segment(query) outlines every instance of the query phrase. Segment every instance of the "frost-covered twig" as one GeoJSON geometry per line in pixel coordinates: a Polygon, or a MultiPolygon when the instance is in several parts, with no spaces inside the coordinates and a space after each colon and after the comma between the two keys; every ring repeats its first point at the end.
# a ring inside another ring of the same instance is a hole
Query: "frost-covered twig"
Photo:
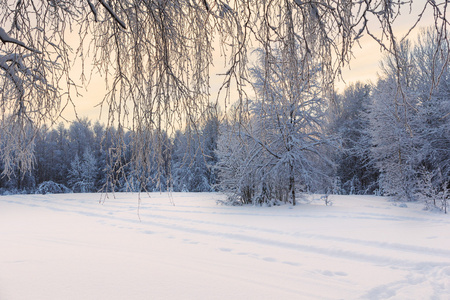
{"type": "MultiPolygon", "coordinates": [[[[122,28],[125,29],[127,28],[125,24],[117,15],[108,3],[107,3],[103,0],[99,0],[99,1],[104,7],[108,12],[122,28]]],[[[91,8],[92,10],[92,5],[91,8]]]]}
{"type": "Polygon", "coordinates": [[[91,1],[89,0],[87,0],[87,1],[92,13],[93,13],[95,22],[99,21],[98,20],[97,15],[97,11],[95,7],[91,1]]]}
{"type": "Polygon", "coordinates": [[[24,43],[23,42],[13,38],[8,35],[2,27],[0,27],[0,39],[4,44],[9,43],[15,44],[33,52],[37,53],[41,53],[41,52],[33,48],[28,46],[24,43]]]}

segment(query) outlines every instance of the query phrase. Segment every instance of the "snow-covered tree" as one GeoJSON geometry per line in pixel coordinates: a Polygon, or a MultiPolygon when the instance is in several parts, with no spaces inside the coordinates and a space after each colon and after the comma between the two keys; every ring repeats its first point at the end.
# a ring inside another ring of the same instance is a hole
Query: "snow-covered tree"
{"type": "Polygon", "coordinates": [[[372,146],[371,151],[372,161],[380,172],[380,187],[386,195],[396,196],[400,199],[410,201],[414,199],[417,158],[416,154],[420,146],[414,122],[416,113],[415,107],[417,102],[413,81],[415,80],[411,58],[410,44],[406,42],[402,45],[402,72],[398,74],[392,64],[392,57],[386,57],[384,71],[385,77],[379,79],[373,93],[372,103],[369,107],[370,134],[372,146]]]}
{"type": "Polygon", "coordinates": [[[91,149],[86,149],[83,155],[82,171],[81,173],[84,184],[84,190],[88,192],[94,192],[95,190],[95,185],[97,177],[97,163],[96,159],[94,155],[90,150],[91,149]]]}
{"type": "Polygon", "coordinates": [[[119,145],[115,139],[112,146],[109,150],[108,161],[108,166],[109,170],[107,175],[106,186],[110,188],[118,187],[120,191],[134,191],[141,192],[145,191],[149,192],[154,191],[166,191],[170,186],[170,162],[172,143],[167,134],[148,130],[145,134],[149,135],[143,140],[137,140],[140,136],[130,130],[123,135],[124,139],[119,145]],[[135,151],[136,144],[145,142],[145,152],[135,151]]]}
{"type": "Polygon", "coordinates": [[[210,190],[215,190],[214,186],[216,185],[217,181],[217,175],[215,171],[215,166],[218,160],[216,152],[219,135],[220,119],[220,113],[218,108],[216,105],[211,107],[206,111],[206,115],[204,123],[202,126],[201,134],[203,143],[203,157],[206,167],[206,171],[208,183],[210,190]]]}
{"type": "Polygon", "coordinates": [[[91,149],[86,149],[83,154],[81,160],[77,153],[74,159],[71,163],[71,167],[69,171],[69,183],[71,187],[74,192],[79,192],[83,193],[95,191],[95,183],[97,176],[97,163],[94,156],[90,150],[91,149]]]}
{"type": "Polygon", "coordinates": [[[417,181],[417,192],[416,196],[425,204],[425,209],[429,210],[438,209],[446,213],[447,213],[450,202],[450,187],[448,181],[442,181],[442,174],[439,169],[433,173],[429,171],[424,167],[421,171],[419,178],[417,181]],[[435,177],[438,177],[437,181],[435,177]]]}
{"type": "Polygon", "coordinates": [[[432,174],[440,173],[442,176],[432,176],[434,186],[440,186],[449,179],[449,159],[450,91],[448,87],[449,73],[449,55],[448,46],[441,42],[440,36],[447,31],[432,28],[422,30],[414,47],[406,40],[401,46],[398,57],[389,56],[384,62],[383,76],[378,82],[374,90],[373,102],[370,108],[369,116],[371,124],[372,150],[372,159],[381,173],[380,184],[386,194],[395,196],[404,200],[412,200],[417,196],[418,188],[425,179],[423,169],[432,174]],[[402,65],[401,72],[396,68],[396,64],[402,65]]]}
{"type": "Polygon", "coordinates": [[[177,133],[174,140],[174,146],[172,160],[172,165],[171,169],[172,171],[173,187],[174,191],[196,192],[207,191],[211,191],[212,189],[208,182],[207,169],[204,158],[202,155],[202,149],[201,138],[198,133],[191,133],[187,129],[184,133],[178,132],[177,133]]]}
{"type": "Polygon", "coordinates": [[[336,151],[335,158],[337,166],[333,192],[349,194],[371,194],[377,187],[377,179],[378,175],[376,170],[370,161],[370,139],[368,135],[369,123],[367,116],[367,109],[371,98],[371,85],[358,82],[349,86],[344,90],[343,94],[336,97],[328,112],[330,120],[328,127],[330,134],[335,134],[339,136],[342,141],[340,151],[336,151]]]}
{"type": "Polygon", "coordinates": [[[324,112],[327,103],[324,99],[325,93],[318,81],[319,67],[309,74],[308,80],[302,78],[301,57],[296,60],[291,59],[292,47],[299,47],[292,40],[293,46],[288,42],[279,45],[279,50],[275,55],[271,56],[263,51],[260,52],[260,62],[252,71],[255,80],[256,98],[251,105],[251,113],[249,126],[242,126],[238,127],[244,137],[241,142],[253,140],[247,156],[246,166],[243,176],[253,175],[256,180],[254,184],[256,190],[252,198],[252,203],[270,203],[274,200],[296,204],[296,190],[304,188],[318,190],[326,175],[323,165],[331,162],[326,155],[326,146],[331,141],[325,137],[323,126],[325,121],[324,112]]]}
{"type": "Polygon", "coordinates": [[[237,205],[240,204],[249,204],[254,201],[257,185],[257,180],[258,174],[252,172],[253,159],[258,156],[256,141],[250,137],[252,130],[248,120],[244,122],[243,117],[237,118],[230,118],[224,121],[220,127],[220,133],[218,141],[217,150],[218,163],[216,164],[215,168],[219,178],[218,189],[228,195],[227,204],[237,205]],[[243,134],[242,129],[245,128],[247,134],[243,134]]]}
{"type": "Polygon", "coordinates": [[[76,154],[70,165],[69,174],[69,182],[68,180],[69,185],[72,189],[73,190],[77,190],[79,185],[80,187],[79,191],[81,191],[81,186],[83,186],[82,181],[82,162],[79,157],[78,154],[76,154]]]}
{"type": "Polygon", "coordinates": [[[172,171],[173,187],[174,191],[208,192],[214,191],[216,182],[215,165],[217,162],[217,157],[216,153],[219,125],[219,121],[216,109],[211,107],[207,112],[204,120],[198,126],[188,127],[182,132],[178,131],[175,136],[172,157],[172,171]]]}
{"type": "Polygon", "coordinates": [[[94,139],[94,135],[91,124],[91,121],[86,118],[82,118],[84,119],[77,120],[71,123],[68,130],[69,147],[73,153],[72,158],[76,152],[80,157],[93,143],[94,139]]]}
{"type": "Polygon", "coordinates": [[[448,45],[439,43],[438,33],[432,28],[425,28],[419,35],[417,44],[415,45],[413,53],[417,67],[417,85],[419,102],[417,108],[417,121],[419,129],[418,133],[421,139],[420,159],[422,167],[426,168],[427,171],[434,173],[438,172],[443,176],[439,176],[441,181],[440,184],[444,181],[448,181],[450,177],[450,78],[449,56],[450,54],[448,45]],[[433,66],[437,66],[442,72],[435,72],[433,66]]]}
{"type": "Polygon", "coordinates": [[[52,168],[54,165],[52,160],[53,156],[53,152],[57,145],[53,145],[48,127],[44,125],[41,127],[35,140],[36,145],[35,150],[36,164],[36,168],[35,166],[37,180],[38,182],[51,181],[55,181],[52,177],[53,172],[52,168]]]}

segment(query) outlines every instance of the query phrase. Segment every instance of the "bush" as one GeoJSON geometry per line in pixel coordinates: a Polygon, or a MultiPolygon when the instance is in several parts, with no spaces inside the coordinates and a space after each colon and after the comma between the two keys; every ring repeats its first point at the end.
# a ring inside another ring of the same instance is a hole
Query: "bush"
{"type": "Polygon", "coordinates": [[[426,210],[433,210],[437,208],[445,213],[447,213],[450,200],[450,190],[448,181],[443,182],[438,178],[442,176],[437,176],[435,174],[440,172],[433,173],[423,169],[421,178],[418,179],[417,188],[418,191],[416,195],[424,202],[426,210]],[[436,176],[439,180],[433,180],[436,176]]]}
{"type": "Polygon", "coordinates": [[[4,196],[10,195],[19,194],[19,191],[18,190],[14,188],[10,189],[4,188],[0,188],[0,195],[6,195],[4,196]]]}
{"type": "Polygon", "coordinates": [[[52,181],[45,181],[39,185],[36,191],[36,194],[50,194],[67,193],[71,193],[72,191],[68,188],[62,184],[59,184],[52,181]]]}

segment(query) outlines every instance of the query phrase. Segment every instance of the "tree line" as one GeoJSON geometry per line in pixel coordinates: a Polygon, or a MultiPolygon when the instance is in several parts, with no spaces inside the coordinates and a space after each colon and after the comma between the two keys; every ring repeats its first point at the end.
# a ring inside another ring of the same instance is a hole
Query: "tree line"
{"type": "Polygon", "coordinates": [[[422,30],[416,42],[406,40],[401,43],[396,56],[388,55],[383,59],[377,83],[353,83],[340,94],[330,94],[321,83],[320,64],[304,79],[289,59],[289,49],[280,47],[269,54],[260,49],[259,60],[251,71],[256,95],[245,111],[239,102],[222,115],[216,107],[211,107],[199,122],[193,122],[171,135],[166,132],[143,131],[138,138],[131,130],[119,134],[122,129],[109,129],[85,119],[73,122],[67,129],[62,123],[55,128],[41,127],[34,143],[35,158],[33,171],[23,174],[19,167],[11,178],[2,177],[0,186],[3,190],[35,192],[43,182],[53,182],[62,185],[75,192],[118,191],[182,191],[199,192],[222,191],[227,193],[229,204],[260,204],[295,203],[299,193],[310,192],[333,194],[371,194],[392,196],[403,201],[423,200],[428,208],[436,208],[446,211],[449,194],[450,162],[450,75],[447,59],[449,54],[448,47],[436,43],[435,31],[430,28],[422,30]],[[146,145],[138,145],[144,152],[133,152],[137,140],[146,141],[146,145]],[[443,71],[434,73],[436,66],[443,71]],[[124,137],[119,143],[115,136],[124,137]],[[146,134],[149,138],[141,139],[142,134],[146,134]]]}
{"type": "MultiPolygon", "coordinates": [[[[215,190],[216,176],[213,167],[217,160],[215,152],[218,134],[218,117],[212,115],[200,129],[177,131],[174,137],[170,139],[166,133],[165,138],[160,140],[161,135],[150,132],[152,143],[148,145],[147,158],[150,162],[151,168],[135,163],[131,159],[134,134],[131,130],[123,134],[125,146],[118,145],[117,137],[119,133],[117,128],[107,129],[97,121],[93,124],[86,118],[74,121],[67,128],[64,123],[59,123],[54,129],[44,125],[39,130],[35,139],[34,150],[35,158],[32,171],[23,174],[18,167],[11,177],[3,176],[0,180],[0,189],[1,193],[68,192],[87,192],[134,191],[138,192],[167,191],[173,191],[210,192],[215,190]],[[162,156],[157,155],[156,146],[165,148],[162,156]],[[119,151],[121,155],[120,164],[117,163],[116,155],[119,151]]],[[[2,161],[0,168],[4,169],[2,161]]]]}

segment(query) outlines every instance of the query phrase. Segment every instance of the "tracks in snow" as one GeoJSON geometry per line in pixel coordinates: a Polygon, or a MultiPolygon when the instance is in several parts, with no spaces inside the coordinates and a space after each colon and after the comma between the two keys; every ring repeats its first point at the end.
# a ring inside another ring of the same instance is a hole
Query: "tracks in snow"
{"type": "MultiPolygon", "coordinates": [[[[183,240],[192,244],[201,244],[213,239],[219,239],[225,244],[232,242],[240,244],[250,243],[266,247],[280,248],[301,253],[317,254],[328,257],[401,268],[422,270],[424,266],[435,267],[450,267],[450,248],[441,248],[372,239],[356,238],[342,231],[335,234],[320,234],[308,229],[309,225],[314,226],[321,223],[321,219],[342,221],[359,219],[367,221],[400,223],[405,222],[423,222],[429,219],[410,216],[397,216],[390,214],[359,212],[335,212],[315,214],[311,212],[302,212],[300,207],[296,212],[274,208],[263,209],[239,207],[184,205],[171,206],[166,203],[149,203],[141,206],[139,210],[141,221],[138,220],[135,214],[137,207],[134,203],[110,200],[104,208],[94,203],[72,199],[54,202],[44,197],[40,200],[26,203],[14,202],[30,206],[39,206],[57,211],[80,214],[89,217],[99,218],[107,225],[137,230],[144,234],[165,234],[169,237],[184,236],[183,240]]],[[[242,255],[242,251],[223,245],[219,250],[242,255]]],[[[299,263],[291,262],[292,266],[299,263]]],[[[265,261],[272,261],[270,257],[265,261]]]]}

